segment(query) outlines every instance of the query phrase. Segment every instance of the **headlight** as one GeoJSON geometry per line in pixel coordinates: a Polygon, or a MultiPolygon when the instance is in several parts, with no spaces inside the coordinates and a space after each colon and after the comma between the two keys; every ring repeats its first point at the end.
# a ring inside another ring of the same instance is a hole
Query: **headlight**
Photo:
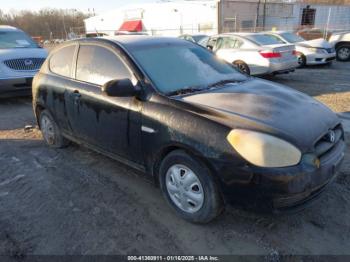
{"type": "Polygon", "coordinates": [[[311,48],[307,48],[312,52],[319,53],[323,53],[328,52],[324,49],[320,48],[309,47],[311,48]]]}
{"type": "Polygon", "coordinates": [[[227,139],[234,149],[245,159],[252,164],[261,167],[282,167],[291,166],[295,165],[299,163],[301,158],[301,153],[299,149],[287,142],[273,136],[257,132],[239,129],[234,129],[228,134],[227,139]]]}

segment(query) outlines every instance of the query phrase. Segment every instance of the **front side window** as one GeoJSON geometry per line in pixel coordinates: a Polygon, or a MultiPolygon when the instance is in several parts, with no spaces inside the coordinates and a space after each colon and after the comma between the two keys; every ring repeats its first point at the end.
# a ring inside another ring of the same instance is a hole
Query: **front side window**
{"type": "Polygon", "coordinates": [[[205,89],[209,86],[220,81],[230,80],[239,81],[243,81],[248,78],[241,74],[229,64],[219,59],[211,52],[195,44],[189,42],[180,44],[176,43],[166,43],[155,46],[135,47],[130,51],[134,58],[147,74],[159,91],[165,94],[170,94],[178,90],[188,88],[205,89]]]}
{"type": "Polygon", "coordinates": [[[36,48],[40,47],[34,42],[34,40],[24,33],[25,32],[19,31],[0,31],[0,49],[4,49],[23,48],[36,48]]]}
{"type": "Polygon", "coordinates": [[[126,66],[116,54],[110,50],[104,47],[91,45],[83,45],[79,47],[79,52],[77,62],[76,79],[82,81],[92,83],[98,85],[102,85],[111,80],[128,78],[128,79],[132,80],[132,75],[126,66]]]}
{"type": "Polygon", "coordinates": [[[55,52],[50,59],[50,63],[49,63],[51,71],[56,74],[67,77],[71,77],[72,73],[72,65],[76,46],[74,45],[69,45],[71,46],[64,47],[55,52]]]}

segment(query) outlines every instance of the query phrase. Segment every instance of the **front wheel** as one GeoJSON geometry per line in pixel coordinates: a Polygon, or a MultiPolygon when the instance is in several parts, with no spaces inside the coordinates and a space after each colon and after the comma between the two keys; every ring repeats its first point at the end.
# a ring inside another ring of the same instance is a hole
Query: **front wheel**
{"type": "Polygon", "coordinates": [[[350,59],[350,45],[342,45],[338,47],[337,46],[336,52],[336,56],[338,61],[349,61],[350,59]]]}
{"type": "Polygon", "coordinates": [[[198,160],[181,150],[177,150],[167,155],[161,164],[159,172],[161,189],[165,197],[168,202],[182,218],[190,222],[197,223],[208,223],[220,214],[223,209],[223,202],[216,183],[211,175],[210,170],[198,160]]]}

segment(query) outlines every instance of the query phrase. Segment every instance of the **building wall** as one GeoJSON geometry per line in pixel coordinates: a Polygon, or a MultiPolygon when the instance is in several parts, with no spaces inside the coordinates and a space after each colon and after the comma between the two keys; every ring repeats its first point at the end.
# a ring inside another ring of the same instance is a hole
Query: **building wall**
{"type": "Polygon", "coordinates": [[[103,32],[112,35],[118,30],[124,21],[131,20],[142,20],[144,31],[151,35],[156,35],[177,36],[184,33],[194,33],[203,32],[212,34],[217,32],[217,18],[216,1],[186,1],[184,2],[163,2],[127,5],[121,8],[113,10],[85,20],[86,32],[103,32]]]}
{"type": "Polygon", "coordinates": [[[301,28],[301,24],[303,11],[308,5],[312,8],[316,9],[314,27],[323,28],[347,30],[350,30],[350,5],[332,5],[312,4],[299,3],[277,2],[269,2],[264,6],[264,0],[259,1],[247,0],[249,1],[231,0],[221,0],[219,4],[219,32],[242,31],[259,31],[276,29],[279,30],[295,30],[301,28]],[[246,22],[250,20],[250,24],[246,22]]]}

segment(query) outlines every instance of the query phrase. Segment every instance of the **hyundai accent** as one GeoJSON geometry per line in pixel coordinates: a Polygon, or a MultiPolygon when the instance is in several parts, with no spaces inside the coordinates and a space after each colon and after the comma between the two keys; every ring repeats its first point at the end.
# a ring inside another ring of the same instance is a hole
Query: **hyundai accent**
{"type": "Polygon", "coordinates": [[[289,88],[269,81],[253,78],[240,73],[230,64],[219,59],[207,49],[191,42],[174,38],[139,36],[121,36],[112,38],[81,39],[65,43],[51,53],[34,79],[33,88],[33,107],[40,129],[47,144],[56,148],[67,146],[70,141],[81,144],[144,172],[152,177],[163,193],[170,206],[183,218],[191,222],[204,223],[211,221],[221,213],[226,203],[235,198],[235,193],[244,194],[257,200],[276,211],[300,207],[316,197],[334,178],[344,156],[344,133],[340,120],[330,109],[308,96],[289,88]]]}

